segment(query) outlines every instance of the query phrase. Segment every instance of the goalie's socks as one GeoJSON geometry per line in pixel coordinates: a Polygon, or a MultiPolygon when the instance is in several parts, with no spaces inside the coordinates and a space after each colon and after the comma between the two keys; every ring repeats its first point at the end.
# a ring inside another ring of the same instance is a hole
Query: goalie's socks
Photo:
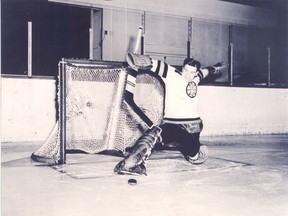
{"type": "Polygon", "coordinates": [[[49,158],[37,155],[33,153],[32,153],[30,157],[34,162],[43,163],[47,164],[52,165],[58,164],[59,161],[57,159],[53,158],[49,158]]]}
{"type": "Polygon", "coordinates": [[[136,166],[128,168],[125,165],[125,160],[122,160],[122,161],[118,163],[114,169],[114,172],[118,174],[122,174],[137,175],[147,175],[146,172],[146,168],[144,164],[145,163],[142,163],[136,166]]]}

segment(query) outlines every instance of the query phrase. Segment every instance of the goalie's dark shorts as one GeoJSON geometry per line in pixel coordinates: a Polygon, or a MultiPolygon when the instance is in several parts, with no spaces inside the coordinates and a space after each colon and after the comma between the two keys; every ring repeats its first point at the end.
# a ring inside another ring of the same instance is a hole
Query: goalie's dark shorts
{"type": "Polygon", "coordinates": [[[185,156],[191,156],[191,157],[195,156],[198,152],[201,144],[199,138],[200,140],[200,132],[201,132],[203,128],[203,124],[201,120],[191,124],[174,124],[166,123],[160,126],[162,130],[162,134],[161,134],[164,147],[172,143],[174,143],[177,149],[181,151],[181,153],[185,156]]]}

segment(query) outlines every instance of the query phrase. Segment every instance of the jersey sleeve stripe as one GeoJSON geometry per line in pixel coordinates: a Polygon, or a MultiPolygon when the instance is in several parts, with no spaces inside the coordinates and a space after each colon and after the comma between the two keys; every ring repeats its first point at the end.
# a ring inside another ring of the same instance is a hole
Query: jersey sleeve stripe
{"type": "Polygon", "coordinates": [[[136,85],[136,77],[135,75],[137,74],[133,73],[132,74],[128,74],[127,79],[127,81],[125,89],[126,90],[132,93],[134,93],[134,89],[136,85]]]}
{"type": "Polygon", "coordinates": [[[161,66],[161,61],[158,60],[157,62],[157,66],[155,72],[155,73],[159,75],[160,70],[161,66]]]}
{"type": "Polygon", "coordinates": [[[197,74],[200,79],[200,82],[204,77],[203,73],[200,69],[197,74]]]}
{"type": "Polygon", "coordinates": [[[165,79],[167,77],[168,67],[168,66],[165,62],[164,64],[164,68],[163,75],[162,75],[165,79]]]}

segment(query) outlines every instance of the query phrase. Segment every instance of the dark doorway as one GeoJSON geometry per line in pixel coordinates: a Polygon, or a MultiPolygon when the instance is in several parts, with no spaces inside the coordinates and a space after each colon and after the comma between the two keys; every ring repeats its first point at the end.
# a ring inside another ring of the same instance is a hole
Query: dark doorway
{"type": "Polygon", "coordinates": [[[1,57],[2,63],[1,74],[14,74],[25,75],[27,71],[28,21],[32,21],[32,67],[33,75],[50,76],[56,76],[58,69],[58,63],[60,59],[64,57],[75,58],[89,58],[89,39],[90,17],[90,9],[55,3],[48,2],[47,0],[2,0],[1,15],[1,42],[2,52],[1,57]]]}

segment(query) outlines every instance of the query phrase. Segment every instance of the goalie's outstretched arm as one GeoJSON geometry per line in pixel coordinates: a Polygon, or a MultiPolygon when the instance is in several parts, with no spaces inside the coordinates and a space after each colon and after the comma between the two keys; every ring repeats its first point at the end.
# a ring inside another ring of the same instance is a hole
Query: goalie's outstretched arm
{"type": "MultiPolygon", "coordinates": [[[[132,53],[128,53],[126,56],[127,62],[131,68],[132,68],[137,71],[138,69],[145,70],[149,70],[153,72],[163,78],[166,78],[168,73],[171,71],[181,74],[183,77],[183,72],[179,71],[173,67],[166,63],[159,60],[155,60],[151,58],[147,55],[140,55],[132,53]]],[[[210,66],[202,68],[200,68],[200,63],[191,57],[192,62],[190,62],[194,67],[198,67],[197,68],[196,80],[195,78],[195,74],[191,74],[193,73],[187,75],[187,72],[185,75],[188,81],[193,79],[193,81],[198,83],[205,78],[209,76],[212,76],[220,74],[222,69],[228,66],[229,65],[223,62],[218,62],[217,64],[210,66]],[[193,65],[193,61],[195,63],[198,62],[199,64],[199,68],[197,65],[193,65]]],[[[184,63],[183,68],[186,64],[189,65],[184,60],[184,63]]]]}
{"type": "Polygon", "coordinates": [[[211,66],[209,66],[202,68],[197,71],[196,79],[194,77],[194,81],[196,80],[196,83],[198,79],[198,83],[200,82],[207,77],[211,77],[219,75],[221,76],[221,70],[227,67],[229,65],[223,62],[218,62],[218,63],[211,66]]]}

